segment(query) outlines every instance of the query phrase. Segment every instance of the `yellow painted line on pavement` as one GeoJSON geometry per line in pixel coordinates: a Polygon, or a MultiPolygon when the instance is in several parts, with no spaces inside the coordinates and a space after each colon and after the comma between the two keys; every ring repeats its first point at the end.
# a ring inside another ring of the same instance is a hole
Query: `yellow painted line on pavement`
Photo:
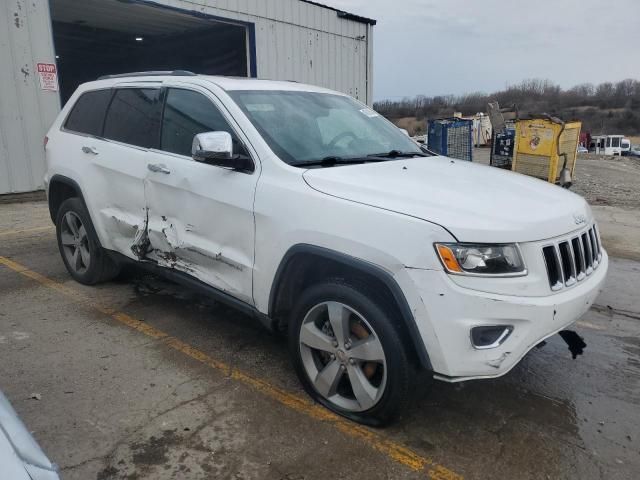
{"type": "Polygon", "coordinates": [[[0,237],[11,236],[18,236],[24,234],[36,233],[46,231],[53,230],[56,228],[52,225],[48,226],[37,227],[21,229],[16,229],[0,232],[0,237]]]}
{"type": "Polygon", "coordinates": [[[158,339],[165,345],[211,368],[219,371],[225,375],[258,391],[280,404],[314,419],[328,423],[344,434],[362,441],[394,461],[407,467],[412,470],[427,473],[429,478],[436,480],[463,480],[462,476],[424,456],[370,429],[351,422],[331,412],[307,398],[279,388],[262,379],[256,377],[229,365],[154,327],[92,299],[77,290],[49,278],[5,257],[0,256],[0,264],[17,273],[33,280],[68,297],[77,303],[88,306],[117,321],[151,338],[158,339]]]}

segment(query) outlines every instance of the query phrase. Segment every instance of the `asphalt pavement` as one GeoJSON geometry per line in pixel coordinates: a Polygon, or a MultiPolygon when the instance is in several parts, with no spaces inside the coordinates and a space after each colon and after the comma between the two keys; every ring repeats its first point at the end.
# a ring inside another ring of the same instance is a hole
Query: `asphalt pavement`
{"type": "Polygon", "coordinates": [[[93,287],[84,287],[70,279],[61,261],[45,202],[0,204],[0,386],[50,458],[60,465],[63,479],[207,479],[212,478],[306,480],[311,479],[461,479],[637,479],[640,469],[640,264],[631,253],[611,260],[608,282],[594,306],[575,326],[587,344],[585,354],[573,360],[565,343],[556,335],[544,347],[531,351],[513,371],[500,379],[451,384],[418,379],[419,395],[397,424],[385,429],[367,429],[337,417],[310,401],[299,385],[288,360],[284,338],[271,335],[250,318],[177,285],[132,269],[116,281],[93,287]]]}

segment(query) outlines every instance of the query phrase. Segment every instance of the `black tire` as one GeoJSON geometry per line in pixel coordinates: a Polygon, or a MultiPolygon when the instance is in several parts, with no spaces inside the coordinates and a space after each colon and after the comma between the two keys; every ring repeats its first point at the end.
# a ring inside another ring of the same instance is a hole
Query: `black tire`
{"type": "Polygon", "coordinates": [[[413,367],[407,358],[406,352],[394,321],[394,309],[377,300],[375,295],[363,287],[355,287],[337,278],[313,286],[304,291],[294,306],[289,319],[289,349],[295,370],[304,388],[312,398],[329,409],[355,422],[377,427],[383,426],[395,419],[405,408],[410,397],[410,381],[415,378],[413,367]],[[364,317],[382,346],[386,362],[386,383],[377,403],[367,410],[355,411],[343,408],[329,400],[317,391],[305,368],[300,340],[301,329],[305,318],[309,312],[323,302],[340,302],[364,317]]]}
{"type": "Polygon", "coordinates": [[[59,250],[63,261],[70,275],[78,282],[87,285],[92,285],[110,280],[117,276],[121,267],[115,262],[101,246],[87,210],[82,200],[74,197],[66,200],[62,203],[57,213],[56,222],[56,233],[59,250]],[[63,233],[68,227],[66,223],[67,213],[82,222],[77,225],[83,226],[87,236],[82,245],[88,251],[89,257],[88,265],[80,270],[72,266],[68,257],[69,247],[63,246],[63,233]]]}

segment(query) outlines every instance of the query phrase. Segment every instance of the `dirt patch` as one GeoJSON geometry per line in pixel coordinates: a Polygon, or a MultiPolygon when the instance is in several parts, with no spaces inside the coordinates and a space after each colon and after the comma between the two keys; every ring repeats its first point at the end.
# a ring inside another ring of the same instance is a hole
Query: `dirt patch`
{"type": "MultiPolygon", "coordinates": [[[[640,158],[630,157],[608,157],[591,154],[581,154],[578,158],[573,180],[572,191],[582,196],[593,206],[603,206],[620,207],[626,209],[635,209],[640,208],[640,158]]],[[[473,155],[474,163],[489,165],[490,148],[474,148],[473,155]]]]}
{"type": "Polygon", "coordinates": [[[118,470],[112,466],[107,466],[107,467],[100,471],[97,475],[97,480],[110,480],[114,478],[118,474],[118,470]]]}
{"type": "Polygon", "coordinates": [[[176,434],[176,430],[165,430],[160,437],[151,436],[147,442],[132,443],[131,448],[133,452],[133,462],[136,466],[141,467],[152,465],[160,465],[168,462],[167,452],[170,446],[174,445],[180,442],[180,438],[176,434]]]}
{"type": "Polygon", "coordinates": [[[580,155],[576,166],[572,191],[585,197],[591,205],[613,206],[633,209],[640,208],[640,159],[629,157],[608,157],[592,155],[580,155]]]}
{"type": "Polygon", "coordinates": [[[42,201],[46,200],[46,194],[42,189],[37,191],[23,193],[5,194],[0,195],[0,204],[19,203],[42,201]]]}

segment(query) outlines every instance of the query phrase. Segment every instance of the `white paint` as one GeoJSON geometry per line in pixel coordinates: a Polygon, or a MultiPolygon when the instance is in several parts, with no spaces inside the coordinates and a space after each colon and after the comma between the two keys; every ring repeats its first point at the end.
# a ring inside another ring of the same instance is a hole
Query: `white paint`
{"type": "Polygon", "coordinates": [[[353,167],[309,170],[303,177],[311,187],[327,194],[404,213],[445,226],[462,242],[520,242],[550,238],[561,232],[569,232],[577,228],[572,215],[577,212],[591,220],[590,209],[584,198],[548,183],[539,181],[531,182],[527,177],[492,167],[441,157],[428,160],[418,158],[394,162],[372,163],[358,169],[358,174],[354,176],[353,167]],[[470,205],[474,206],[473,215],[466,214],[470,205]]]}
{"type": "Polygon", "coordinates": [[[272,284],[282,259],[293,245],[308,244],[333,250],[376,265],[394,276],[410,307],[436,373],[457,380],[505,375],[535,344],[578,320],[595,300],[607,273],[608,257],[603,250],[599,268],[578,284],[552,293],[542,255],[542,247],[593,225],[591,210],[583,199],[565,190],[529,177],[441,157],[430,157],[306,170],[282,162],[230,97],[228,90],[249,89],[330,92],[322,88],[302,84],[201,76],[196,77],[143,77],[125,80],[111,79],[86,84],[77,91],[48,132],[48,178],[55,174],[67,175],[79,184],[102,245],[135,259],[131,246],[144,240],[144,231],[157,251],[148,255],[168,267],[181,270],[267,313],[272,284]],[[196,163],[189,158],[61,131],[61,122],[79,95],[86,90],[125,84],[149,84],[181,86],[200,92],[219,108],[256,163],[252,174],[196,163]],[[490,278],[446,274],[433,248],[434,242],[456,242],[518,243],[529,274],[515,278],[490,278]],[[512,335],[496,349],[478,350],[472,347],[468,333],[475,325],[514,325],[512,335]],[[151,173],[146,167],[149,163],[165,165],[171,174],[151,173]],[[98,150],[100,155],[83,155],[80,147],[86,143],[98,150]],[[122,225],[136,225],[137,236],[122,234],[122,225]],[[575,216],[584,217],[586,224],[576,225],[575,216]]]}
{"type": "Polygon", "coordinates": [[[18,341],[21,341],[26,340],[30,338],[30,334],[26,332],[14,331],[12,333],[13,338],[18,341]]]}

